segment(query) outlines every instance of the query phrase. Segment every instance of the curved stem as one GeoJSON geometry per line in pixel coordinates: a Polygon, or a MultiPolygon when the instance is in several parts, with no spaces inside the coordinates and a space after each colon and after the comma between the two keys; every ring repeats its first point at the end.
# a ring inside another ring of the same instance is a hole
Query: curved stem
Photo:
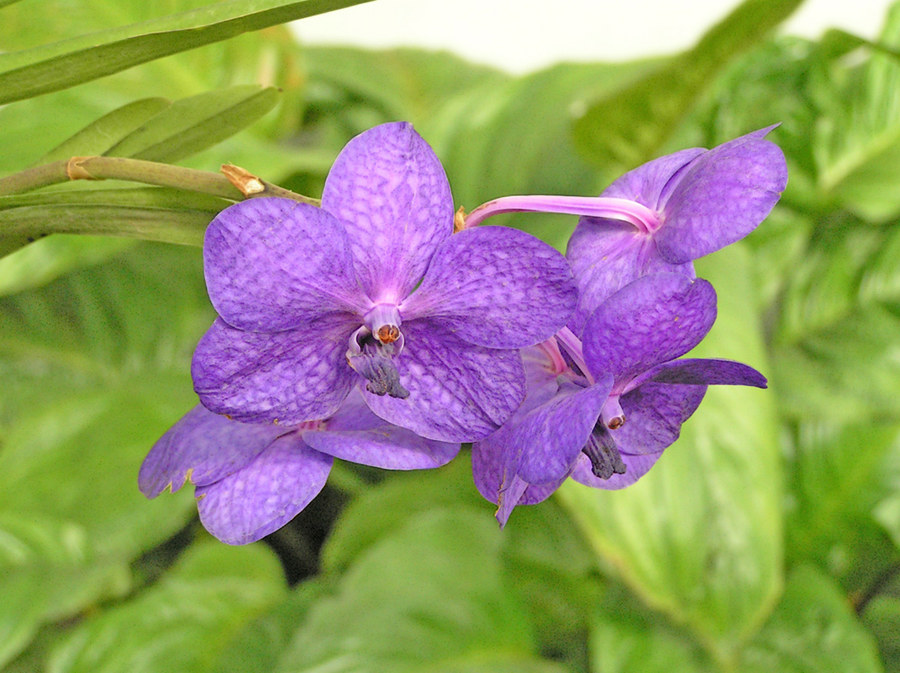
{"type": "Polygon", "coordinates": [[[660,227],[658,215],[654,211],[639,203],[628,199],[609,197],[590,197],[543,195],[519,195],[498,198],[476,207],[465,219],[465,229],[477,226],[490,216],[514,212],[546,212],[608,218],[630,223],[643,233],[651,233],[660,227]]]}
{"type": "MultiPolygon", "coordinates": [[[[92,180],[115,179],[200,192],[236,201],[246,198],[264,196],[278,196],[316,205],[318,201],[282,188],[255,177],[242,169],[237,169],[245,179],[247,175],[253,179],[252,188],[245,190],[239,184],[226,175],[155,162],[122,157],[89,156],[78,157],[39,166],[0,179],[0,196],[18,194],[54,184],[83,179],[92,180]]],[[[228,166],[232,173],[237,168],[228,166]]]]}

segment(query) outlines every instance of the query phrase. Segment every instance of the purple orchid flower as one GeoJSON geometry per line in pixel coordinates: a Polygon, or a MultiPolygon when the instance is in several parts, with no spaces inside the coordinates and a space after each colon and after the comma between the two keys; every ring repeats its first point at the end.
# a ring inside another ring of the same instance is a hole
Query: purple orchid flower
{"type": "Polygon", "coordinates": [[[192,367],[194,385],[204,407],[244,422],[276,421],[290,425],[332,416],[354,386],[363,385],[365,402],[379,417],[432,439],[455,442],[476,440],[491,433],[511,415],[524,397],[524,375],[518,349],[545,340],[567,322],[578,298],[571,271],[563,255],[526,233],[503,227],[486,227],[453,234],[454,209],[449,184],[438,158],[409,123],[389,123],[359,134],[342,150],[327,178],[320,208],[285,199],[265,198],[248,200],[225,209],[209,224],[204,245],[205,274],[210,297],[219,317],[197,346],[192,367]]]}
{"type": "Polygon", "coordinates": [[[579,335],[588,316],[604,299],[642,275],[670,271],[695,276],[692,261],[747,236],[767,217],[788,183],[786,161],[779,147],[764,138],[775,126],[750,133],[709,150],[699,148],[687,149],[651,161],[619,177],[598,197],[534,196],[511,196],[491,201],[474,210],[466,220],[466,227],[474,226],[493,214],[521,211],[555,212],[582,215],[568,245],[567,254],[581,292],[578,307],[568,326],[579,335]]]}
{"type": "Polygon", "coordinates": [[[154,446],[142,464],[139,474],[139,488],[148,497],[152,499],[168,488],[175,492],[186,482],[194,484],[201,522],[211,534],[227,544],[244,544],[258,540],[286,524],[311,502],[324,485],[335,458],[387,469],[404,470],[435,468],[445,464],[458,454],[459,445],[424,439],[412,432],[392,425],[374,415],[366,406],[359,391],[350,394],[335,415],[328,419],[289,427],[267,423],[241,423],[213,413],[199,404],[173,426],[154,446]]]}
{"type": "Polygon", "coordinates": [[[642,276],[612,295],[587,319],[583,344],[568,328],[542,344],[525,350],[529,389],[525,402],[497,433],[473,445],[473,471],[477,487],[484,497],[498,505],[497,518],[503,526],[516,505],[537,503],[548,497],[567,477],[591,486],[612,490],[628,486],[644,475],[679,435],[681,425],[695,412],[710,384],[766,386],[766,379],[752,367],[732,361],[713,359],[679,359],[703,339],[716,318],[716,293],[707,281],[672,272],[642,276]]]}

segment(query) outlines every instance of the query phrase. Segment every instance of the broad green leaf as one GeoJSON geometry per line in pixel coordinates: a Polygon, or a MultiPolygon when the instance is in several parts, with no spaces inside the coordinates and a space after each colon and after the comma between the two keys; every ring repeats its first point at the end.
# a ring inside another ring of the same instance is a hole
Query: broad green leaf
{"type": "Polygon", "coordinates": [[[82,83],[172,54],[230,38],[240,34],[357,4],[364,0],[226,0],[205,7],[132,25],[74,38],[24,51],[0,54],[0,104],[19,100],[82,83]]]}
{"type": "Polygon", "coordinates": [[[356,558],[341,579],[334,597],[320,600],[311,610],[276,669],[280,673],[319,670],[361,673],[368,671],[423,672],[443,673],[485,670],[561,671],[559,666],[534,658],[531,628],[523,616],[522,607],[502,582],[500,552],[502,536],[491,519],[469,509],[432,507],[383,537],[356,558]]]}
{"type": "Polygon", "coordinates": [[[884,662],[886,671],[894,672],[900,670],[900,596],[894,595],[881,595],[873,598],[866,607],[861,619],[877,641],[881,657],[884,662]]]}
{"type": "Polygon", "coordinates": [[[59,160],[65,160],[73,156],[103,155],[114,145],[140,128],[151,119],[170,106],[171,102],[162,98],[145,98],[122,106],[104,115],[81,130],[37,160],[35,164],[44,164],[59,160]]]}
{"type": "Polygon", "coordinates": [[[655,616],[644,614],[621,607],[617,602],[607,601],[598,607],[591,625],[589,645],[592,671],[596,673],[702,673],[712,669],[699,647],[690,639],[655,616]]]}
{"type": "MultiPolygon", "coordinates": [[[[752,635],[767,616],[781,589],[782,470],[778,450],[774,392],[730,386],[710,386],[702,405],[682,429],[681,437],[638,484],[620,491],[594,490],[571,482],[557,492],[598,553],[646,604],[667,614],[678,623],[684,623],[710,649],[716,659],[727,659],[752,635]]],[[[714,329],[695,352],[698,357],[722,357],[744,361],[770,374],[762,342],[755,287],[747,253],[739,246],[732,246],[698,262],[698,274],[713,281],[719,294],[719,317],[714,329]]]]}
{"type": "Polygon", "coordinates": [[[99,613],[78,624],[64,641],[51,652],[47,669],[53,673],[168,670],[175,671],[208,671],[236,631],[278,602],[284,594],[285,588],[280,566],[271,552],[264,546],[229,547],[215,542],[208,542],[191,548],[175,569],[154,586],[132,600],[99,613]]]}
{"type": "Polygon", "coordinates": [[[801,4],[802,0],[746,0],[723,20],[708,31],[693,49],[671,59],[651,73],[620,89],[605,95],[590,106],[574,126],[575,143],[585,156],[600,166],[614,160],[620,167],[630,168],[653,157],[671,133],[684,119],[700,96],[729,61],[758,43],[801,4]]]}
{"type": "Polygon", "coordinates": [[[801,566],[791,573],[782,599],[769,621],[744,652],[739,670],[749,673],[810,673],[879,673],[883,671],[872,636],[865,629],[849,606],[847,599],[829,578],[810,566],[801,566]]]}
{"type": "MultiPolygon", "coordinates": [[[[832,99],[832,104],[816,129],[815,142],[820,169],[820,184],[822,191],[866,219],[881,222],[888,220],[900,210],[897,175],[900,167],[900,62],[894,55],[875,50],[859,77],[851,77],[845,86],[832,99]]],[[[887,21],[879,42],[889,48],[900,48],[900,5],[894,4],[888,14],[887,21]]]]}
{"type": "Polygon", "coordinates": [[[900,491],[895,491],[878,504],[873,513],[875,519],[884,529],[889,535],[896,546],[900,549],[900,491]]]}
{"type": "Polygon", "coordinates": [[[888,561],[875,562],[870,555],[882,536],[872,516],[877,503],[890,494],[890,484],[895,471],[890,468],[890,459],[900,446],[900,425],[871,422],[840,425],[832,421],[807,421],[800,423],[788,463],[788,481],[793,502],[788,519],[788,556],[796,561],[816,563],[831,570],[832,575],[858,587],[880,572],[888,561]]]}

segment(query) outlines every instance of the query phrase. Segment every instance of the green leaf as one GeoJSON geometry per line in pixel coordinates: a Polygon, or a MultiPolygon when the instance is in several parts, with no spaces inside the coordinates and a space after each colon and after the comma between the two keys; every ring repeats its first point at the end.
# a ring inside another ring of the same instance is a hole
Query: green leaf
{"type": "Polygon", "coordinates": [[[226,0],[205,7],[132,25],[74,38],[24,51],[0,54],[0,104],[10,102],[69,87],[169,55],[233,37],[239,34],[358,4],[364,0],[226,0]]]}
{"type": "MultiPolygon", "coordinates": [[[[897,174],[900,169],[900,99],[895,95],[900,83],[900,63],[895,55],[876,50],[860,74],[836,78],[849,80],[846,85],[834,92],[827,114],[818,125],[814,139],[820,171],[820,187],[825,194],[836,199],[862,217],[877,222],[887,221],[900,211],[897,174]]],[[[900,6],[894,4],[890,10],[879,42],[888,48],[900,48],[900,6]]]]}
{"type": "Polygon", "coordinates": [[[501,534],[492,519],[465,508],[433,508],[408,520],[406,524],[383,537],[361,554],[342,577],[334,597],[320,600],[309,613],[277,667],[278,673],[318,670],[361,673],[374,671],[461,673],[465,671],[514,670],[561,672],[560,666],[534,658],[532,634],[521,607],[502,582],[500,555],[501,534]]]}
{"type": "MultiPolygon", "coordinates": [[[[716,659],[729,660],[744,640],[752,635],[767,616],[781,589],[781,479],[773,392],[730,386],[711,386],[694,417],[683,426],[681,438],[669,448],[650,473],[634,486],[620,491],[601,491],[568,482],[557,492],[598,553],[618,572],[627,585],[648,605],[669,615],[675,622],[687,624],[694,636],[706,645],[716,659]]],[[[698,274],[713,281],[719,294],[719,316],[715,327],[694,354],[701,357],[737,358],[767,372],[757,305],[756,289],[747,255],[740,246],[732,246],[698,262],[698,274]]]]}
{"type": "Polygon", "coordinates": [[[883,595],[874,597],[867,606],[862,616],[862,620],[878,642],[880,654],[884,662],[886,671],[894,672],[900,670],[900,597],[889,595],[883,595]]]}
{"type": "Polygon", "coordinates": [[[237,630],[274,605],[284,594],[285,586],[278,561],[265,546],[228,547],[215,542],[209,542],[190,549],[177,567],[158,584],[136,598],[83,621],[51,653],[47,668],[57,673],[153,670],[192,671],[208,670],[237,630]]]}
{"type": "Polygon", "coordinates": [[[879,673],[884,670],[871,635],[865,629],[850,608],[847,599],[829,578],[809,566],[800,566],[791,574],[782,600],[768,622],[744,653],[740,670],[749,673],[806,673],[813,671],[820,673],[879,673]]]}
{"type": "Polygon", "coordinates": [[[723,20],[708,31],[693,49],[669,60],[663,65],[637,81],[604,97],[590,106],[574,126],[575,143],[585,156],[600,166],[613,160],[623,168],[633,167],[653,157],[676,127],[682,122],[700,96],[726,64],[737,55],[758,43],[799,6],[802,0],[746,0],[723,20]]]}
{"type": "Polygon", "coordinates": [[[104,115],[81,130],[37,160],[35,164],[43,164],[76,156],[99,155],[106,154],[111,147],[139,129],[151,119],[170,106],[171,102],[162,98],[145,98],[122,106],[104,115]]]}
{"type": "Polygon", "coordinates": [[[172,163],[213,145],[231,136],[269,112],[278,101],[278,92],[273,88],[262,88],[255,85],[245,85],[211,92],[176,101],[104,151],[104,155],[129,157],[167,163],[172,163]]]}

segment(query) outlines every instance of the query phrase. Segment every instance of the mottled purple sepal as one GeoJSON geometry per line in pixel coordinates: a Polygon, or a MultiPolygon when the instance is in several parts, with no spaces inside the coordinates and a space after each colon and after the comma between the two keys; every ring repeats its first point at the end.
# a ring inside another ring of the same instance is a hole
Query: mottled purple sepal
{"type": "Polygon", "coordinates": [[[406,320],[422,317],[431,318],[462,339],[476,345],[497,348],[521,348],[547,339],[565,324],[575,307],[577,292],[569,265],[560,253],[545,243],[525,232],[504,227],[481,227],[462,231],[443,243],[436,253],[420,286],[403,304],[400,310],[406,320]]]}
{"type": "Polygon", "coordinates": [[[292,433],[278,439],[242,469],[210,485],[197,487],[196,494],[201,522],[209,532],[223,542],[235,545],[245,544],[258,540],[286,524],[304,508],[320,491],[325,484],[333,459],[308,447],[297,433],[292,433]]]}
{"type": "Polygon", "coordinates": [[[203,405],[215,413],[226,414],[245,422],[279,422],[285,425],[326,418],[335,412],[358,377],[346,362],[347,343],[356,324],[341,316],[328,316],[308,329],[271,333],[256,333],[234,329],[219,318],[201,339],[194,354],[192,372],[195,389],[203,405]]]}
{"type": "Polygon", "coordinates": [[[680,274],[667,273],[645,276],[633,282],[607,299],[587,321],[582,338],[587,365],[595,376],[613,372],[617,382],[632,378],[660,363],[680,357],[699,343],[712,326],[716,316],[716,296],[712,285],[701,279],[692,279],[680,274]]]}
{"type": "Polygon", "coordinates": [[[449,185],[443,167],[431,148],[413,129],[410,123],[398,122],[380,125],[361,134],[350,141],[338,156],[326,180],[322,198],[322,208],[341,220],[350,238],[351,249],[362,288],[374,302],[398,301],[407,295],[421,278],[434,251],[452,233],[454,209],[449,185]]]}
{"type": "Polygon", "coordinates": [[[636,379],[632,385],[638,385],[648,380],[662,383],[704,385],[741,385],[762,388],[767,388],[767,378],[753,368],[740,362],[718,359],[682,359],[657,366],[636,379]]]}
{"type": "Polygon", "coordinates": [[[779,147],[763,137],[774,127],[768,127],[727,142],[701,155],[690,164],[678,178],[678,183],[665,204],[665,222],[655,237],[660,255],[670,263],[682,263],[704,256],[746,236],[762,222],[777,202],[787,183],[787,168],[784,155],[779,147]]]}
{"type": "Polygon", "coordinates": [[[367,404],[377,415],[392,423],[409,429],[427,438],[447,442],[465,442],[478,440],[492,433],[510,417],[525,396],[523,364],[517,351],[482,348],[466,342],[434,325],[426,318],[404,324],[405,345],[401,355],[394,357],[402,386],[410,392],[408,399],[401,399],[364,393],[367,404]]]}
{"type": "Polygon", "coordinates": [[[638,455],[620,454],[626,468],[624,474],[613,474],[609,479],[602,479],[593,474],[591,463],[587,456],[583,454],[577,458],[571,477],[576,481],[587,486],[608,490],[617,490],[632,485],[645,475],[661,456],[662,452],[652,454],[638,455]]]}
{"type": "Polygon", "coordinates": [[[232,327],[257,331],[278,331],[295,328],[313,329],[319,317],[334,311],[362,310],[360,299],[353,291],[356,281],[346,234],[337,220],[321,209],[285,198],[257,198],[238,203],[222,211],[207,228],[204,245],[204,268],[210,300],[220,317],[232,327]]]}
{"type": "Polygon", "coordinates": [[[609,431],[622,455],[637,455],[658,453],[672,444],[679,436],[682,424],[695,412],[706,392],[706,386],[696,385],[680,385],[649,382],[623,395],[619,400],[626,420],[621,427],[609,431]]]}
{"type": "Polygon", "coordinates": [[[195,485],[205,485],[218,480],[240,469],[252,460],[280,435],[288,431],[283,428],[270,424],[243,424],[213,413],[199,404],[191,410],[157,441],[141,465],[138,480],[140,491],[149,498],[155,497],[167,488],[174,492],[180,489],[183,484],[189,482],[195,485]]]}

